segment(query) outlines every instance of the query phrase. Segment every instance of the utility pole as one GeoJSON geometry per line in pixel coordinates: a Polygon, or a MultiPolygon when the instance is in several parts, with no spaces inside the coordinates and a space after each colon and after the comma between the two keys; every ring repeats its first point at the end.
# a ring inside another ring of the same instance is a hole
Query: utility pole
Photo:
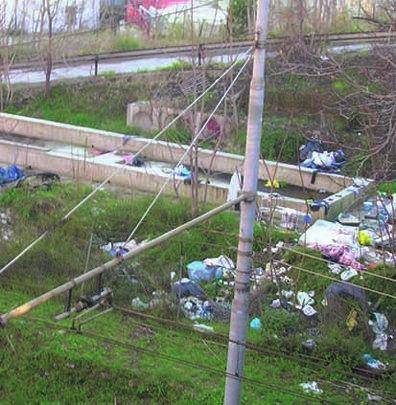
{"type": "MultiPolygon", "coordinates": [[[[250,295],[250,278],[252,266],[252,254],[253,232],[256,209],[255,199],[241,202],[241,210],[237,265],[237,272],[231,314],[228,351],[227,370],[224,404],[229,405],[236,405],[240,403],[245,351],[245,346],[247,331],[249,299],[250,295]]],[[[257,13],[255,47],[253,69],[250,92],[244,172],[243,193],[256,194],[257,190],[262,122],[264,103],[264,85],[266,52],[265,43],[267,38],[269,6],[269,0],[258,0],[257,13]]]]}

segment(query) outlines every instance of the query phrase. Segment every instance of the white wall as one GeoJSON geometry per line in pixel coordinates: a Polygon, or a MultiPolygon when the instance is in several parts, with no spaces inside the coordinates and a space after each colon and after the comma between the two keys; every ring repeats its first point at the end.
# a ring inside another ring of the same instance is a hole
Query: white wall
{"type": "MultiPolygon", "coordinates": [[[[54,31],[60,31],[86,29],[92,29],[97,28],[99,21],[99,10],[100,0],[50,0],[50,4],[53,10],[57,10],[54,22],[54,31]],[[76,16],[74,24],[68,28],[67,7],[76,7],[76,16]]],[[[43,0],[7,0],[6,19],[8,28],[16,28],[28,32],[36,32],[40,30],[41,10],[43,0]]],[[[44,26],[47,30],[48,24],[46,19],[44,26]]]]}

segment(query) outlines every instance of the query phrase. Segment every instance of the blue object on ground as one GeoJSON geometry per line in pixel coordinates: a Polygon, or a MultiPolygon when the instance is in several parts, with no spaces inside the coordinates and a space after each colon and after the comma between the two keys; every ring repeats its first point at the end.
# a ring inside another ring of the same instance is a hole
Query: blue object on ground
{"type": "Polygon", "coordinates": [[[25,174],[22,169],[15,165],[11,165],[8,167],[4,168],[0,167],[0,185],[1,185],[23,179],[26,177],[25,174]]]}
{"type": "Polygon", "coordinates": [[[201,261],[193,261],[187,265],[188,274],[190,279],[196,282],[203,281],[209,281],[213,280],[216,276],[216,268],[207,266],[201,261]]]}
{"type": "Polygon", "coordinates": [[[250,323],[250,328],[251,328],[257,331],[261,330],[262,326],[261,320],[258,318],[254,318],[250,323]]]}

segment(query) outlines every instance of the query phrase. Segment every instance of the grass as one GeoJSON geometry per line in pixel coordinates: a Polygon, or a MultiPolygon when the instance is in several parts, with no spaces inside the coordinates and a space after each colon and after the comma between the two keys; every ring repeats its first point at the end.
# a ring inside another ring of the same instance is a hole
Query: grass
{"type": "MultiPolygon", "coordinates": [[[[55,329],[27,317],[12,322],[0,332],[0,400],[6,403],[44,402],[135,403],[218,403],[223,400],[224,376],[173,362],[169,360],[69,331],[70,321],[64,321],[55,329]]],[[[249,339],[268,354],[248,350],[246,357],[246,377],[259,381],[258,385],[245,384],[242,403],[304,403],[311,401],[284,392],[285,388],[304,396],[299,383],[316,380],[325,392],[318,398],[338,402],[366,400],[367,394],[360,389],[343,390],[321,380],[345,381],[344,372],[359,364],[362,353],[371,352],[370,343],[361,336],[348,334],[342,325],[334,327],[318,340],[318,347],[312,355],[330,360],[330,368],[317,361],[313,364],[298,356],[305,354],[300,342],[307,337],[307,320],[296,312],[274,310],[268,306],[276,292],[269,289],[255,316],[259,316],[265,326],[260,332],[249,330],[249,339]]],[[[144,196],[122,196],[104,190],[76,212],[69,222],[37,246],[6,275],[0,289],[0,313],[5,311],[81,273],[85,262],[87,245],[92,232],[95,236],[90,268],[109,259],[98,248],[103,242],[124,240],[151,200],[144,196]]],[[[169,290],[169,271],[185,272],[185,265],[193,260],[227,254],[234,260],[239,218],[232,213],[224,213],[124,265],[124,270],[140,281],[141,285],[127,284],[118,271],[110,272],[103,282],[115,290],[115,303],[128,306],[132,298],[138,295],[147,301],[155,290],[169,290]]],[[[84,330],[110,337],[147,349],[218,370],[225,370],[226,346],[196,334],[148,320],[141,326],[137,318],[126,318],[115,311],[86,325],[84,330]]],[[[32,193],[25,189],[12,189],[0,194],[0,209],[11,217],[13,237],[12,242],[0,241],[0,265],[4,264],[37,235],[53,223],[90,190],[85,187],[69,183],[56,186],[49,190],[38,190],[32,193]]],[[[138,241],[156,236],[190,219],[189,202],[163,198],[156,206],[136,235],[138,241]]],[[[279,230],[255,227],[255,250],[261,251],[271,232],[274,243],[280,240],[293,241],[297,236],[279,230]]],[[[293,274],[299,289],[315,289],[318,301],[326,286],[322,279],[309,278],[302,274],[293,274]]],[[[54,299],[33,311],[32,317],[49,320],[51,316],[63,310],[62,302],[54,299]]],[[[370,383],[372,389],[394,391],[394,378],[370,383]]],[[[155,310],[161,317],[177,319],[175,310],[165,306],[155,310]]],[[[319,271],[327,271],[319,262],[305,260],[304,265],[319,271]]],[[[211,323],[216,332],[228,333],[228,323],[211,323]]],[[[385,353],[374,353],[380,359],[394,363],[385,353]]],[[[301,256],[285,258],[300,264],[301,256]]],[[[191,325],[190,321],[181,317],[181,322],[191,325]]],[[[91,291],[92,285],[86,285],[85,291],[91,291]]],[[[81,292],[77,289],[75,297],[81,292]]]]}

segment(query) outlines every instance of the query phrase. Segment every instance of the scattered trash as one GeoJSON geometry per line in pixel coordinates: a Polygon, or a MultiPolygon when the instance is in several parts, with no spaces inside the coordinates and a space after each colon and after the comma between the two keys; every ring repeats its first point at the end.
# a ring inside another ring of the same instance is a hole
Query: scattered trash
{"type": "Polygon", "coordinates": [[[179,298],[188,297],[195,297],[199,299],[203,299],[205,296],[205,294],[202,288],[196,283],[187,278],[183,278],[175,283],[172,288],[172,292],[178,296],[179,298]]]}
{"type": "Polygon", "coordinates": [[[192,176],[191,171],[188,169],[183,165],[178,165],[174,170],[174,175],[184,180],[191,180],[192,176]]]}
{"type": "Polygon", "coordinates": [[[235,171],[232,176],[228,187],[228,191],[227,202],[231,201],[237,198],[242,189],[242,180],[240,174],[236,171],[235,171]]]}
{"type": "Polygon", "coordinates": [[[24,171],[17,166],[15,165],[11,165],[7,167],[0,167],[0,186],[9,183],[19,180],[23,179],[26,177],[24,171]]]}
{"type": "Polygon", "coordinates": [[[280,184],[279,184],[278,180],[274,179],[275,180],[268,180],[265,185],[265,187],[269,188],[273,188],[276,189],[280,188],[280,184]]]}
{"type": "Polygon", "coordinates": [[[379,370],[386,370],[386,365],[380,361],[376,359],[369,354],[368,355],[367,353],[363,355],[363,359],[368,367],[372,369],[379,370]]]}
{"type": "Polygon", "coordinates": [[[355,269],[351,268],[349,268],[349,269],[342,272],[340,276],[341,280],[346,281],[347,281],[359,274],[358,273],[355,269]]]}
{"type": "Polygon", "coordinates": [[[226,256],[222,255],[217,258],[207,258],[202,262],[208,267],[215,270],[216,276],[218,278],[223,277],[227,278],[231,278],[235,276],[235,266],[233,260],[226,256]]]}
{"type": "Polygon", "coordinates": [[[337,245],[329,245],[327,246],[316,246],[317,249],[321,251],[324,256],[333,261],[345,266],[351,267],[353,269],[362,270],[366,269],[364,265],[358,261],[359,257],[359,254],[347,246],[337,245]]]}
{"type": "Polygon", "coordinates": [[[261,330],[262,327],[262,323],[260,319],[258,318],[254,318],[250,323],[250,328],[255,330],[257,331],[261,330]]]}
{"type": "Polygon", "coordinates": [[[282,304],[281,306],[281,303],[280,299],[277,299],[273,300],[270,306],[275,309],[277,309],[281,308],[282,304]]]}
{"type": "Polygon", "coordinates": [[[341,273],[343,271],[343,267],[340,265],[336,263],[329,263],[328,266],[331,272],[332,273],[337,275],[341,273]]]}
{"type": "Polygon", "coordinates": [[[145,310],[146,310],[149,308],[149,304],[145,303],[138,297],[137,297],[133,299],[132,300],[131,304],[134,309],[145,310]]]}
{"type": "Polygon", "coordinates": [[[373,240],[370,234],[367,230],[360,230],[358,233],[358,240],[360,245],[365,246],[370,246],[373,244],[373,240]]]}
{"type": "Polygon", "coordinates": [[[389,324],[388,320],[385,315],[382,314],[375,311],[374,315],[376,319],[375,321],[369,320],[369,324],[375,334],[375,339],[373,343],[373,349],[379,349],[383,351],[387,349],[388,334],[386,332],[388,328],[389,324]]]}
{"type": "Polygon", "coordinates": [[[213,311],[212,304],[208,301],[204,301],[192,296],[187,297],[189,298],[182,298],[180,301],[181,308],[183,312],[189,319],[194,320],[198,319],[211,320],[213,319],[213,311]]]}
{"type": "Polygon", "coordinates": [[[357,318],[358,314],[356,310],[351,310],[351,311],[348,316],[346,322],[347,327],[350,332],[358,325],[357,318]]]}
{"type": "Polygon", "coordinates": [[[128,242],[118,242],[114,243],[110,242],[107,244],[100,247],[103,251],[109,254],[109,255],[113,257],[118,256],[123,256],[129,252],[131,250],[137,246],[136,240],[132,240],[128,242]]]}
{"type": "Polygon", "coordinates": [[[316,314],[318,312],[310,305],[306,305],[302,308],[302,312],[307,316],[310,317],[316,314]]]}
{"type": "Polygon", "coordinates": [[[18,182],[16,186],[18,187],[22,187],[26,188],[30,191],[34,191],[38,188],[43,188],[48,190],[56,183],[60,182],[60,176],[54,173],[48,172],[39,173],[21,178],[18,182]]]}
{"type": "Polygon", "coordinates": [[[314,291],[310,291],[309,293],[299,291],[297,294],[297,298],[298,304],[294,306],[303,312],[303,314],[309,317],[310,317],[316,314],[318,312],[311,306],[315,302],[313,298],[314,294],[314,291]]]}
{"type": "Polygon", "coordinates": [[[335,172],[339,171],[342,166],[346,163],[346,157],[342,149],[338,149],[340,150],[330,152],[326,151],[321,152],[313,150],[312,152],[308,153],[307,157],[301,164],[301,166],[313,169],[320,171],[328,171],[335,172]]]}
{"type": "Polygon", "coordinates": [[[204,262],[200,261],[193,261],[187,265],[187,269],[188,273],[190,279],[195,282],[206,281],[212,281],[215,277],[220,278],[223,272],[217,272],[215,267],[210,267],[206,266],[204,262]]]}
{"type": "Polygon", "coordinates": [[[350,226],[359,226],[360,222],[359,218],[349,213],[340,213],[337,218],[338,222],[339,222],[343,225],[350,226]]]}
{"type": "Polygon", "coordinates": [[[302,342],[302,346],[306,349],[310,351],[314,350],[316,347],[316,342],[312,339],[308,339],[302,342]]]}
{"type": "Polygon", "coordinates": [[[323,390],[319,388],[318,383],[314,381],[310,382],[304,383],[302,383],[300,385],[303,389],[305,392],[310,393],[319,394],[323,393],[323,390]]]}
{"type": "Polygon", "coordinates": [[[331,245],[345,245],[351,247],[356,246],[355,241],[357,232],[357,228],[346,226],[328,221],[319,219],[304,233],[300,236],[299,243],[301,245],[306,245],[317,249],[331,245]]]}
{"type": "Polygon", "coordinates": [[[203,324],[197,324],[197,323],[193,325],[193,328],[197,331],[204,333],[213,333],[214,331],[213,327],[203,324]]]}
{"type": "Polygon", "coordinates": [[[144,160],[141,157],[137,156],[136,157],[132,154],[127,155],[123,156],[123,163],[130,166],[139,167],[143,167],[145,164],[144,160]]]}
{"type": "Polygon", "coordinates": [[[383,398],[382,397],[375,394],[372,394],[368,393],[367,398],[370,401],[374,401],[379,402],[383,400],[383,398]]]}
{"type": "Polygon", "coordinates": [[[322,144],[319,140],[309,140],[306,145],[302,145],[299,149],[299,153],[300,161],[304,161],[307,159],[311,158],[313,152],[318,152],[320,153],[324,151],[322,144]]]}

